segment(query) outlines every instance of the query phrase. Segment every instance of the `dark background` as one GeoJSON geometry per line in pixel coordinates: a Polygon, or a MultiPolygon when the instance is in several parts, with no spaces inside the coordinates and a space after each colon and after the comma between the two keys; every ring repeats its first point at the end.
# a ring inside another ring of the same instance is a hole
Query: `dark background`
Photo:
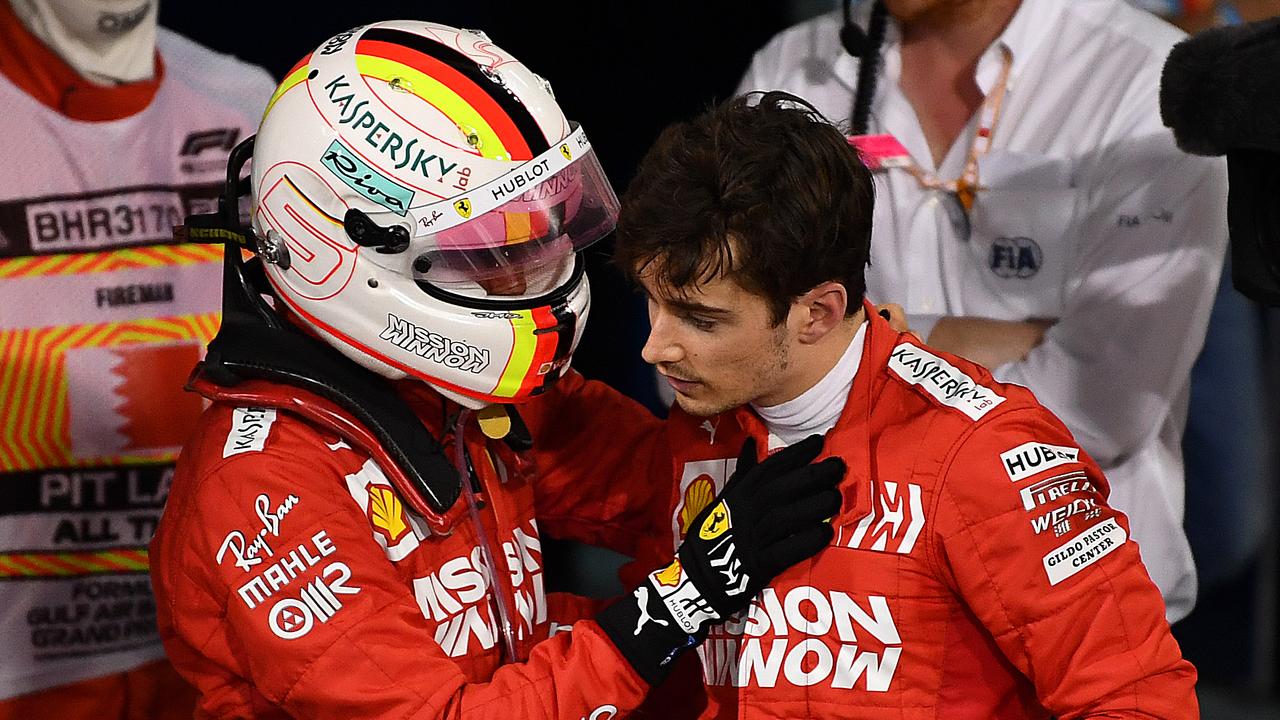
{"type": "MultiPolygon", "coordinates": [[[[565,114],[585,127],[614,186],[622,195],[641,157],[665,124],[689,117],[733,92],[754,51],[784,27],[835,4],[834,0],[795,0],[771,2],[712,0],[613,2],[606,0],[545,0],[518,4],[483,0],[459,3],[386,1],[348,4],[223,1],[199,3],[173,1],[160,3],[160,23],[212,48],[262,66],[279,79],[294,63],[329,37],[356,25],[388,19],[422,19],[484,31],[493,41],[551,82],[565,114]]],[[[1174,628],[1187,656],[1199,667],[1204,718],[1280,718],[1275,702],[1277,683],[1276,561],[1274,543],[1243,573],[1213,587],[1202,587],[1196,610],[1174,628]]],[[[647,329],[642,302],[609,263],[610,237],[590,250],[589,264],[593,297],[592,315],[574,363],[586,375],[604,380],[659,411],[652,371],[638,357],[647,329]]],[[[1197,562],[1204,569],[1216,559],[1198,551],[1197,562]]]]}

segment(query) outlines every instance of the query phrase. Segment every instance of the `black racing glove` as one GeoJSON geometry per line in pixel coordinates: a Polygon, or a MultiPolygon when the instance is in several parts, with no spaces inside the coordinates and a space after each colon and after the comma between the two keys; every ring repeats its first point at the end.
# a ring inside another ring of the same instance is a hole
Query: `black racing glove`
{"type": "Polygon", "coordinates": [[[757,463],[755,443],[750,438],[744,444],[734,473],[714,501],[696,516],[678,550],[676,559],[666,568],[653,572],[633,593],[634,603],[624,598],[598,614],[598,622],[641,676],[653,685],[664,678],[674,657],[705,638],[705,629],[748,607],[752,598],[785,569],[816,554],[829,543],[834,533],[827,520],[838,512],[842,499],[837,487],[845,472],[844,462],[835,457],[810,465],[822,449],[822,436],[814,435],[757,463]]]}

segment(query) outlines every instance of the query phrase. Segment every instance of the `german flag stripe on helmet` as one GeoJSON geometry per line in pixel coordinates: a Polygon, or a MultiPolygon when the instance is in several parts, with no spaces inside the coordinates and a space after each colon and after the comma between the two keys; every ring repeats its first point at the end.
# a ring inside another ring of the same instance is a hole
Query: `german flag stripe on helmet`
{"type": "MultiPolygon", "coordinates": [[[[358,54],[355,61],[357,69],[362,76],[390,83],[394,78],[406,82],[403,87],[444,114],[457,125],[472,129],[480,140],[479,155],[489,158],[505,157],[508,153],[505,144],[486,118],[477,111],[475,103],[455,91],[451,86],[440,81],[441,71],[453,72],[443,66],[428,74],[397,60],[370,54],[358,54]]],[[[399,46],[379,42],[375,44],[389,49],[382,55],[394,55],[399,46]]]]}
{"type": "Polygon", "coordinates": [[[356,55],[369,54],[395,60],[445,82],[459,95],[471,101],[476,110],[494,129],[513,160],[530,160],[551,147],[538,124],[526,107],[511,94],[484,74],[473,60],[441,43],[405,31],[387,28],[375,28],[364,33],[356,47],[356,55]],[[453,73],[442,73],[442,66],[452,69],[453,73]],[[385,45],[397,46],[393,51],[385,45]]]}
{"type": "Polygon", "coordinates": [[[313,54],[309,53],[296,63],[285,75],[285,77],[291,76],[300,70],[308,67],[313,54]]]}
{"type": "Polygon", "coordinates": [[[537,387],[546,383],[547,373],[542,371],[543,367],[559,357],[563,357],[572,341],[572,327],[568,339],[563,336],[564,324],[561,319],[547,307],[539,307],[531,311],[538,328],[535,332],[537,343],[528,372],[526,373],[520,389],[522,394],[529,394],[537,387]]]}
{"type": "Polygon", "coordinates": [[[311,54],[309,54],[301,60],[285,75],[285,79],[281,82],[271,97],[263,114],[264,119],[278,100],[289,90],[307,78],[308,68],[311,57],[311,54]]]}
{"type": "Polygon", "coordinates": [[[513,340],[513,352],[492,395],[505,398],[527,395],[535,388],[545,383],[547,375],[543,368],[561,354],[563,344],[561,321],[548,308],[542,307],[529,310],[516,311],[520,318],[514,318],[510,321],[514,335],[513,340]]]}
{"type": "Polygon", "coordinates": [[[513,335],[512,352],[496,386],[492,392],[493,396],[506,398],[514,397],[523,385],[525,377],[529,374],[532,359],[535,354],[539,337],[533,333],[538,328],[531,310],[520,310],[514,313],[520,317],[510,319],[513,335]]]}

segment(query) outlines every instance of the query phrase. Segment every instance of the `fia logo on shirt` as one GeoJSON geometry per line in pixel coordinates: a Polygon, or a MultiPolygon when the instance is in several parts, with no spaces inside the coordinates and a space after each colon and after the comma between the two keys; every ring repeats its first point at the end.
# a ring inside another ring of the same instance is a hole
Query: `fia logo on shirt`
{"type": "Polygon", "coordinates": [[[1007,279],[1012,278],[1027,279],[1037,274],[1043,262],[1043,253],[1038,244],[1029,237],[998,237],[993,241],[989,258],[989,268],[999,277],[1007,279]]]}

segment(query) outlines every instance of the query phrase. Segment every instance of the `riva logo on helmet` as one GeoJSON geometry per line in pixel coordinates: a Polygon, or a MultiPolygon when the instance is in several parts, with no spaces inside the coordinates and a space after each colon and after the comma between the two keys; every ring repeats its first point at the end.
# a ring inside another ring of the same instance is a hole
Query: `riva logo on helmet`
{"type": "Polygon", "coordinates": [[[399,318],[388,312],[388,325],[380,335],[380,339],[387,341],[405,350],[438,364],[476,374],[482,373],[490,362],[490,354],[488,350],[475,347],[459,341],[455,341],[399,318]]]}
{"type": "Polygon", "coordinates": [[[363,99],[353,103],[357,98],[343,75],[339,75],[324,86],[330,102],[339,108],[339,124],[349,126],[354,130],[369,129],[364,136],[365,141],[382,155],[390,159],[397,170],[409,166],[410,170],[419,172],[423,177],[443,182],[446,175],[458,168],[458,163],[446,163],[444,159],[419,147],[419,138],[410,136],[406,143],[405,136],[408,131],[398,132],[368,109],[369,100],[363,99]]]}
{"type": "Polygon", "coordinates": [[[338,141],[333,141],[320,160],[332,173],[354,190],[401,216],[405,215],[414,195],[413,191],[388,178],[369,166],[338,141]]]}

